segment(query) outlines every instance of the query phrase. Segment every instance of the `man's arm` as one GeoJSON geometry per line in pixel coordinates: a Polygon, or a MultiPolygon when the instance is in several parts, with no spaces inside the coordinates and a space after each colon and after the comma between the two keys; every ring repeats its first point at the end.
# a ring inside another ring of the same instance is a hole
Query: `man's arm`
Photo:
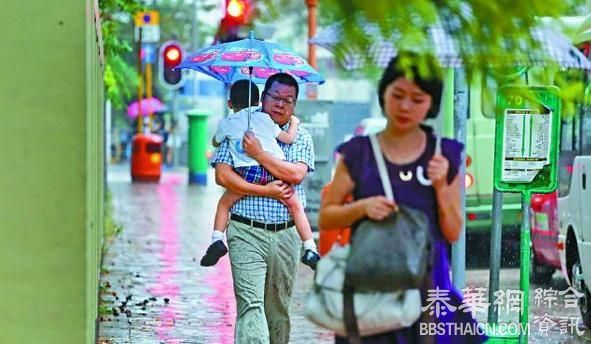
{"type": "Polygon", "coordinates": [[[246,153],[256,160],[272,174],[276,178],[295,185],[301,183],[306,175],[309,167],[303,162],[297,162],[293,163],[279,159],[266,152],[263,150],[259,140],[250,132],[246,132],[243,141],[243,147],[246,153]]]}
{"type": "Polygon", "coordinates": [[[216,183],[236,193],[243,195],[263,196],[281,199],[286,199],[292,196],[293,190],[289,185],[280,181],[275,181],[264,186],[247,182],[241,176],[236,173],[230,165],[223,163],[216,163],[215,170],[216,183]]]}

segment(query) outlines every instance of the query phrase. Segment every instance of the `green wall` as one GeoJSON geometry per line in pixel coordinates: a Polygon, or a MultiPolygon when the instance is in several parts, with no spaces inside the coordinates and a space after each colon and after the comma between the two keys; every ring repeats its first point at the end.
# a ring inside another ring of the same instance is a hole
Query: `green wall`
{"type": "Polygon", "coordinates": [[[0,343],[94,343],[100,240],[103,222],[104,182],[104,166],[101,67],[99,62],[94,17],[95,0],[67,1],[61,0],[43,1],[3,0],[0,12],[0,140],[0,241],[0,343]]]}

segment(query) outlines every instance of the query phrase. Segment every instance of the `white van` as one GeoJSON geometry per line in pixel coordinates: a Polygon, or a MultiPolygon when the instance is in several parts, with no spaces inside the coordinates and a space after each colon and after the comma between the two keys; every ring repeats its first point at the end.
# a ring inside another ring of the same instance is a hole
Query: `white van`
{"type": "Polygon", "coordinates": [[[559,175],[558,216],[560,231],[557,246],[560,252],[561,267],[564,275],[575,290],[583,295],[579,300],[579,306],[582,318],[587,327],[591,329],[591,111],[583,111],[570,123],[563,123],[562,130],[559,175]]]}

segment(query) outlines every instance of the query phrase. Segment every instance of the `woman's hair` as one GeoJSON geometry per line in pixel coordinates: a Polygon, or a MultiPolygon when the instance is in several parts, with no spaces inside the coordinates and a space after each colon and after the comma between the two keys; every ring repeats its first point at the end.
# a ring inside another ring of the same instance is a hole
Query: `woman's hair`
{"type": "MultiPolygon", "coordinates": [[[[421,75],[416,65],[414,64],[409,67],[409,72],[412,73],[412,81],[422,90],[431,96],[432,100],[431,106],[427,114],[427,118],[434,118],[438,116],[443,88],[443,82],[435,75],[430,78],[426,78],[421,75]]],[[[378,94],[380,107],[384,110],[384,94],[388,86],[394,81],[400,77],[407,77],[407,75],[403,69],[398,65],[399,61],[398,57],[394,57],[385,69],[378,85],[378,94]]]]}

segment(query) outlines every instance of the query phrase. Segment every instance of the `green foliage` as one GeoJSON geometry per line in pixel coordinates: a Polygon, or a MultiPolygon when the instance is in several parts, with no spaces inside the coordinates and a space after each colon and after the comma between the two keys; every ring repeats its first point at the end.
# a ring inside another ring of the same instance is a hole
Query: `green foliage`
{"type": "Polygon", "coordinates": [[[522,1],[506,0],[493,1],[487,0],[460,1],[456,0],[415,0],[411,2],[380,0],[369,2],[358,0],[326,0],[321,2],[321,15],[329,19],[322,22],[341,22],[343,26],[343,39],[337,48],[336,55],[341,60],[345,54],[354,51],[367,58],[366,62],[371,63],[367,52],[374,41],[379,39],[379,35],[368,35],[360,23],[365,21],[378,24],[383,37],[391,37],[392,32],[400,35],[396,40],[396,46],[402,51],[412,51],[424,56],[433,54],[434,48],[429,43],[427,29],[440,19],[445,30],[459,42],[460,53],[469,74],[486,69],[491,64],[500,64],[506,61],[526,60],[530,51],[537,47],[537,42],[530,36],[530,28],[536,24],[536,16],[545,16],[556,17],[566,12],[569,6],[562,0],[526,0],[522,1]]]}
{"type": "Polygon", "coordinates": [[[137,87],[137,73],[130,63],[125,58],[126,55],[131,55],[132,51],[131,42],[132,42],[131,25],[129,21],[137,11],[143,10],[141,6],[137,0],[99,0],[99,6],[101,14],[101,21],[103,40],[105,55],[104,80],[106,96],[110,100],[115,108],[122,108],[129,100],[137,87]]]}

